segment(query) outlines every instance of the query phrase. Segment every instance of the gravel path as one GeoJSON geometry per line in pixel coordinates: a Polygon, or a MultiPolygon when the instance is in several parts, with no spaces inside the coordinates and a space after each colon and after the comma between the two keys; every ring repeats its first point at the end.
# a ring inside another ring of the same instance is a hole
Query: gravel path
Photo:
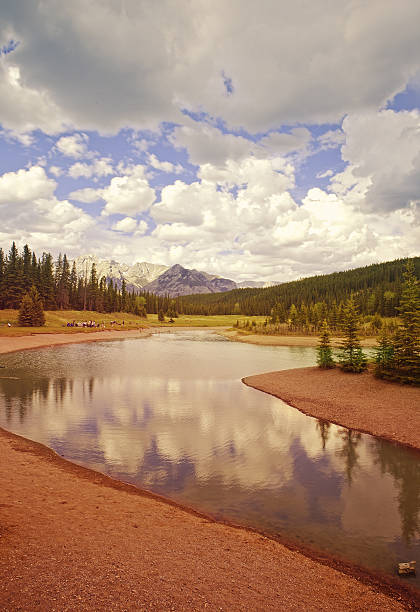
{"type": "Polygon", "coordinates": [[[362,582],[302,555],[258,534],[224,525],[159,500],[132,487],[65,461],[46,447],[0,430],[0,610],[21,611],[164,610],[194,611],[198,610],[255,611],[259,610],[288,611],[342,610],[380,612],[410,609],[410,599],[402,593],[400,601],[362,582]]]}
{"type": "Polygon", "coordinates": [[[376,379],[369,373],[357,374],[345,373],[338,369],[324,370],[316,367],[275,372],[247,377],[242,380],[245,384],[280,398],[308,415],[327,420],[340,425],[420,449],[420,388],[405,386],[376,379]]]}

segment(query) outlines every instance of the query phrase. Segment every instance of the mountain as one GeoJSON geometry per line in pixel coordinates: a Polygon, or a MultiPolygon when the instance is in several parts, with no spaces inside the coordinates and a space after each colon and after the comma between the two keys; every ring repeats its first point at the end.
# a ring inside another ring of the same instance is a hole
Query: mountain
{"type": "Polygon", "coordinates": [[[195,293],[199,294],[223,292],[238,288],[252,288],[269,287],[279,283],[271,282],[244,281],[239,283],[204,272],[185,268],[178,264],[171,267],[147,262],[138,262],[132,265],[123,264],[113,260],[102,260],[92,254],[82,255],[75,259],[76,270],[79,277],[89,277],[93,263],[95,264],[98,279],[105,277],[107,281],[112,281],[120,289],[124,278],[128,292],[144,290],[162,295],[168,295],[175,296],[195,293]]]}
{"type": "Polygon", "coordinates": [[[131,291],[141,289],[154,280],[169,268],[168,266],[143,262],[138,262],[133,265],[122,264],[112,260],[101,260],[93,255],[82,255],[74,260],[76,264],[76,270],[79,277],[84,276],[89,276],[93,264],[95,264],[98,278],[105,277],[107,281],[111,280],[116,284],[118,288],[121,288],[122,280],[125,279],[127,290],[131,291]]]}
{"type": "Polygon", "coordinates": [[[236,283],[228,279],[217,277],[195,270],[191,270],[184,268],[180,265],[176,264],[164,272],[153,281],[145,286],[144,290],[160,295],[164,295],[168,294],[172,297],[183,295],[217,293],[231,290],[236,288],[236,283]]]}

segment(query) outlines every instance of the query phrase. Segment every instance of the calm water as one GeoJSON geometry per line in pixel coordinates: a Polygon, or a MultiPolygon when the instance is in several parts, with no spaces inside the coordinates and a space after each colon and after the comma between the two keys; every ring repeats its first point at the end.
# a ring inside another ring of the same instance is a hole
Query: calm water
{"type": "MultiPolygon", "coordinates": [[[[0,383],[0,426],[48,445],[67,458],[174,499],[217,516],[283,536],[371,568],[393,573],[396,561],[420,559],[420,454],[371,437],[305,416],[282,401],[242,385],[242,376],[286,368],[315,365],[315,350],[310,348],[262,347],[230,342],[209,331],[181,331],[170,334],[157,334],[147,339],[85,344],[1,356],[0,383]]],[[[409,581],[420,588],[419,578],[409,581]]]]}

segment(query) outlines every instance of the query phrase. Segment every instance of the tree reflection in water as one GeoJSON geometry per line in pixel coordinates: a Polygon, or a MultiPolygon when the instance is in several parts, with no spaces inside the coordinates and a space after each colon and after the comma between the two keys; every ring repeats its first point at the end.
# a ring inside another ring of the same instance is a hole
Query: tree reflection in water
{"type": "Polygon", "coordinates": [[[326,448],[326,444],[328,440],[330,433],[330,428],[331,424],[329,421],[322,419],[317,419],[317,423],[316,427],[319,432],[322,444],[322,449],[325,450],[326,448]]]}
{"type": "Polygon", "coordinates": [[[388,473],[392,476],[398,487],[398,507],[401,518],[402,532],[403,537],[408,545],[420,532],[420,524],[419,520],[420,508],[420,460],[420,452],[408,449],[396,444],[391,444],[383,440],[375,439],[374,451],[375,453],[375,462],[379,464],[383,474],[388,473]],[[410,455],[417,460],[409,461],[410,455]]]}
{"type": "Polygon", "coordinates": [[[343,457],[345,464],[345,471],[349,487],[352,483],[353,471],[357,464],[359,459],[356,449],[361,440],[362,434],[358,432],[348,429],[341,429],[337,432],[337,436],[342,440],[342,448],[337,451],[338,456],[343,457]]]}

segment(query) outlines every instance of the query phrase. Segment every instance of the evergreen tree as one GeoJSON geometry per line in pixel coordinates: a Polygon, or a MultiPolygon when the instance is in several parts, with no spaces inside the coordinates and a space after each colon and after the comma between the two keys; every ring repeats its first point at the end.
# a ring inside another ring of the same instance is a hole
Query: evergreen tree
{"type": "Polygon", "coordinates": [[[33,284],[34,284],[35,280],[33,273],[32,260],[32,255],[28,245],[25,245],[23,251],[23,287],[26,293],[28,292],[33,284]]]}
{"type": "Polygon", "coordinates": [[[53,260],[51,254],[44,252],[41,259],[40,270],[40,292],[44,306],[48,310],[53,310],[57,309],[55,286],[53,267],[53,260]]]}
{"type": "Polygon", "coordinates": [[[70,307],[73,309],[79,309],[78,294],[77,288],[78,286],[78,279],[75,262],[73,260],[73,263],[70,275],[69,284],[69,295],[70,307]]]}
{"type": "Polygon", "coordinates": [[[29,292],[26,293],[22,299],[18,317],[19,325],[24,326],[43,326],[45,323],[45,318],[43,308],[43,304],[39,294],[34,285],[29,292]]]}
{"type": "Polygon", "coordinates": [[[95,310],[99,287],[98,280],[95,263],[92,263],[87,293],[87,306],[88,310],[95,310]]]}
{"type": "Polygon", "coordinates": [[[23,261],[18,252],[15,242],[13,242],[6,261],[5,265],[3,283],[3,299],[5,308],[19,308],[24,292],[23,265],[23,261]]]}
{"type": "Polygon", "coordinates": [[[382,378],[391,378],[394,364],[394,347],[392,339],[389,335],[386,327],[382,332],[375,350],[375,376],[382,378]]]}
{"type": "Polygon", "coordinates": [[[126,282],[124,278],[122,279],[121,292],[121,310],[124,312],[128,312],[128,296],[126,288],[126,282]]]}
{"type": "Polygon", "coordinates": [[[165,321],[165,317],[164,313],[162,309],[160,309],[158,313],[158,320],[159,322],[163,322],[165,321]]]}
{"type": "Polygon", "coordinates": [[[359,323],[359,316],[352,296],[347,302],[343,312],[342,328],[343,334],[343,340],[340,346],[339,363],[344,371],[358,373],[364,371],[367,367],[367,361],[366,357],[362,351],[358,335],[359,323]]]}
{"type": "Polygon", "coordinates": [[[134,299],[134,314],[138,316],[146,318],[147,317],[146,306],[146,298],[142,296],[135,296],[134,299]]]}
{"type": "Polygon", "coordinates": [[[415,275],[413,262],[409,260],[404,271],[404,281],[400,301],[400,305],[398,308],[402,322],[397,331],[394,338],[394,349],[393,378],[403,383],[414,384],[420,384],[420,306],[419,283],[415,275]]]}
{"type": "Polygon", "coordinates": [[[177,318],[178,316],[177,312],[176,311],[175,301],[173,300],[171,300],[166,315],[170,318],[177,318]]]}
{"type": "Polygon", "coordinates": [[[70,304],[70,268],[68,260],[66,254],[61,258],[61,254],[60,254],[56,269],[56,288],[57,304],[58,308],[63,309],[68,309],[70,304]]]}
{"type": "Polygon", "coordinates": [[[326,319],[324,319],[321,329],[320,341],[317,350],[317,362],[320,368],[327,369],[335,367],[335,360],[334,362],[330,341],[330,334],[328,325],[326,319]]]}

